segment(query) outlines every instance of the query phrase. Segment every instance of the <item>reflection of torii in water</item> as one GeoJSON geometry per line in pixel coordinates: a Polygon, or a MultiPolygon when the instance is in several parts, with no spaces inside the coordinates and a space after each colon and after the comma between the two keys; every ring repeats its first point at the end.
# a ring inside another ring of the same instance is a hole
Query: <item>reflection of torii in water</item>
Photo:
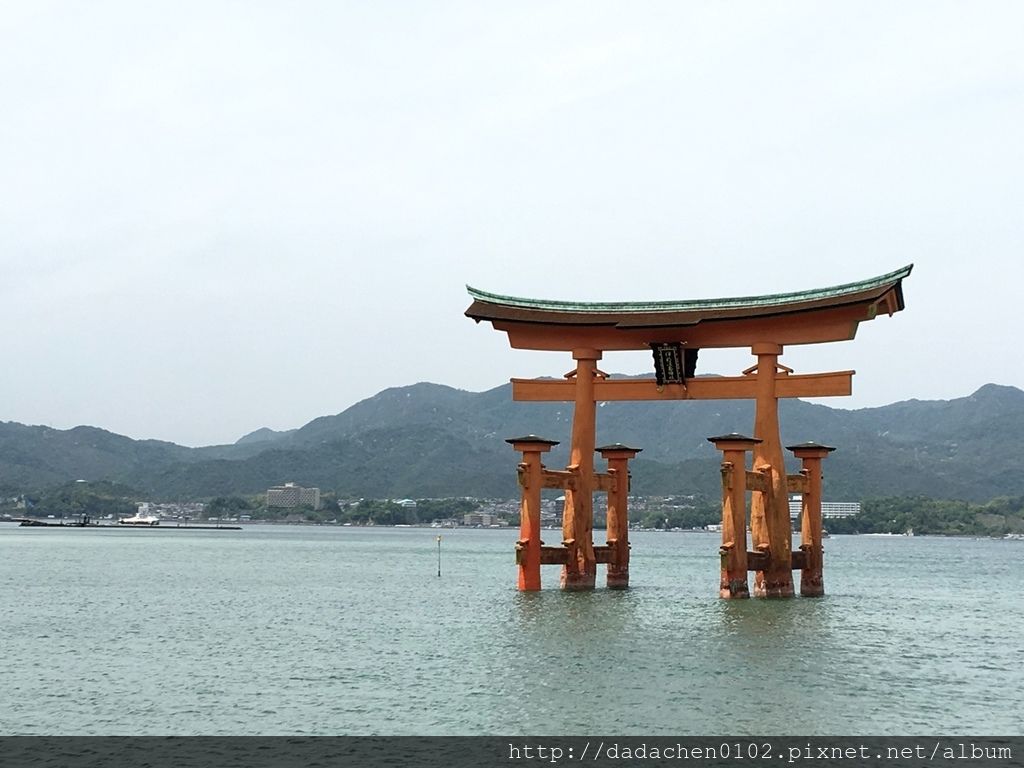
{"type": "MultiPolygon", "coordinates": [[[[522,533],[517,549],[521,589],[539,589],[541,563],[563,564],[562,584],[565,589],[592,589],[598,562],[609,563],[609,587],[628,585],[627,463],[639,450],[620,445],[595,448],[596,403],[605,401],[727,399],[755,400],[754,438],[743,449],[753,451],[753,471],[735,465],[738,435],[726,435],[736,474],[723,475],[723,481],[753,492],[750,519],[753,552],[724,536],[732,521],[723,521],[723,596],[746,596],[746,567],[756,570],[755,595],[786,596],[793,595],[792,569],[802,569],[802,593],[821,594],[820,494],[816,497],[807,474],[786,477],[778,420],[778,398],[844,396],[851,394],[853,371],[798,375],[778,362],[785,346],[852,340],[860,323],[882,313],[890,315],[904,308],[902,283],[913,267],[909,266],[875,278],[823,289],[754,297],[681,301],[584,303],[509,297],[468,288],[473,302],[464,314],[506,333],[512,348],[571,352],[577,367],[561,381],[512,379],[515,401],[562,401],[575,403],[569,466],[564,472],[549,472],[540,462],[540,455],[555,443],[531,436],[510,440],[525,456],[519,470],[523,486],[522,533]],[[699,349],[749,347],[757,363],[735,377],[693,378],[699,349]],[[653,350],[656,379],[609,380],[596,366],[605,351],[653,350]],[[539,496],[541,487],[564,488],[563,547],[541,547],[539,536],[539,496]],[[804,493],[804,518],[818,514],[817,531],[805,536],[800,552],[792,552],[787,488],[804,493]],[[593,492],[609,493],[609,546],[595,547],[592,540],[593,492]],[[616,465],[606,473],[594,473],[595,449],[616,465]]],[[[806,473],[820,472],[820,460],[828,451],[801,447],[806,473]]],[[[723,511],[732,510],[742,494],[723,489],[723,511]]]]}

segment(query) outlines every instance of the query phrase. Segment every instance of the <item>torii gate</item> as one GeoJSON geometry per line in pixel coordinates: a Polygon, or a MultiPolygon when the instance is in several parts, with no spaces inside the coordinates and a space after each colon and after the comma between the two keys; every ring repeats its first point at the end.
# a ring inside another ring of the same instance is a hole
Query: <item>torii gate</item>
{"type": "Polygon", "coordinates": [[[854,370],[800,375],[778,362],[785,346],[852,340],[860,322],[904,309],[902,282],[911,272],[912,266],[859,282],[810,291],[752,297],[684,301],[579,303],[508,297],[466,287],[473,300],[465,315],[507,333],[511,348],[570,352],[577,365],[563,380],[512,379],[514,400],[574,402],[569,468],[562,473],[545,470],[539,456],[556,443],[532,435],[508,440],[523,455],[519,480],[523,488],[521,536],[517,546],[520,590],[540,589],[540,564],[562,564],[563,589],[593,589],[597,562],[609,563],[608,587],[628,585],[627,463],[640,449],[619,445],[595,447],[596,403],[605,401],[745,399],[755,400],[754,438],[733,434],[710,438],[723,453],[723,528],[721,596],[748,597],[746,571],[755,570],[755,596],[781,597],[794,595],[792,569],[802,569],[801,594],[821,594],[820,461],[833,449],[812,443],[790,447],[805,464],[801,475],[786,476],[778,419],[778,398],[850,396],[854,370]],[[734,377],[694,378],[698,349],[749,347],[757,363],[734,377]],[[657,377],[650,379],[611,380],[596,367],[604,351],[653,350],[657,377]],[[540,546],[539,508],[541,487],[565,489],[562,548],[540,546]],[[609,496],[608,546],[595,547],[592,540],[593,492],[606,491],[609,496]],[[788,491],[803,493],[802,551],[792,552],[788,491]],[[754,550],[747,553],[745,491],[752,491],[750,530],[754,550]],[[608,473],[594,473],[595,449],[610,461],[608,473]],[[745,452],[753,452],[753,471],[746,471],[745,452]]]}

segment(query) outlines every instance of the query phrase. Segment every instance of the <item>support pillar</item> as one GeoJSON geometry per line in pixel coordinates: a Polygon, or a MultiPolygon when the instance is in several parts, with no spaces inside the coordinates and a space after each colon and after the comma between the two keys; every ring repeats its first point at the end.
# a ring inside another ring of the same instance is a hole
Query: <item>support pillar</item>
{"type": "Polygon", "coordinates": [[[594,381],[597,374],[596,364],[603,354],[597,349],[575,349],[572,354],[577,363],[575,374],[575,398],[569,470],[577,474],[575,488],[566,489],[563,516],[563,545],[568,549],[568,560],[562,571],[561,586],[567,590],[594,589],[596,578],[596,561],[593,545],[593,510],[595,437],[596,425],[596,403],[594,397],[594,381]]]}
{"type": "Polygon", "coordinates": [[[804,567],[801,574],[800,593],[804,596],[824,596],[823,579],[823,556],[822,533],[823,524],[821,507],[822,497],[822,474],[821,461],[832,452],[835,448],[811,442],[786,447],[802,462],[802,472],[806,478],[806,487],[802,495],[801,534],[801,549],[804,553],[804,567]]]}
{"type": "Polygon", "coordinates": [[[722,473],[722,531],[720,597],[725,599],[748,598],[747,561],[746,470],[746,453],[753,450],[762,440],[733,433],[707,439],[723,452],[722,473]]]}
{"type": "Polygon", "coordinates": [[[520,536],[516,544],[516,562],[518,566],[518,590],[523,591],[541,590],[541,522],[540,518],[544,468],[540,456],[559,443],[532,435],[522,437],[506,439],[515,449],[523,454],[523,459],[518,468],[521,491],[521,509],[520,536]]]}
{"type": "Polygon", "coordinates": [[[608,463],[608,472],[612,479],[612,486],[608,491],[608,500],[606,524],[607,544],[611,550],[610,560],[607,569],[607,588],[623,589],[629,586],[629,559],[630,547],[628,537],[629,526],[628,517],[628,496],[630,485],[628,462],[636,456],[642,449],[629,447],[621,444],[615,444],[595,448],[608,463]]]}
{"type": "Polygon", "coordinates": [[[752,352],[757,356],[755,420],[754,437],[761,439],[754,449],[753,469],[770,473],[770,491],[754,495],[751,507],[751,530],[755,550],[769,552],[768,565],[755,575],[755,595],[761,597],[789,597],[794,595],[792,575],[792,533],[788,507],[787,482],[779,426],[776,382],[778,359],[783,347],[773,343],[757,343],[752,346],[752,352]]]}

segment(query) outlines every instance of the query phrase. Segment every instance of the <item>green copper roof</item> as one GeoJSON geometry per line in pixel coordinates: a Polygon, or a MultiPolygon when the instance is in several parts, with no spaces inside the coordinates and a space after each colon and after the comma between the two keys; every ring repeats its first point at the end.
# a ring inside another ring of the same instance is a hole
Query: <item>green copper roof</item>
{"type": "Polygon", "coordinates": [[[467,285],[467,290],[474,301],[489,304],[550,312],[560,312],[577,314],[590,313],[653,313],[702,312],[742,308],[764,308],[799,303],[836,299],[896,284],[909,275],[912,269],[912,264],[889,273],[857,282],[806,291],[757,296],[669,301],[625,302],[583,302],[559,301],[507,296],[486,292],[467,285]]]}

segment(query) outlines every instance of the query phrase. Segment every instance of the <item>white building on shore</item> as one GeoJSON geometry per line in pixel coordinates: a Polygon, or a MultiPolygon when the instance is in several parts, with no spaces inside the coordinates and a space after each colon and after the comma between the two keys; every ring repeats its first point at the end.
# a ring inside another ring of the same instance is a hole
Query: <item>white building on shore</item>
{"type": "Polygon", "coordinates": [[[308,488],[298,486],[294,483],[289,482],[282,486],[275,486],[267,489],[267,507],[292,508],[303,506],[308,506],[316,510],[321,508],[320,489],[316,487],[308,488]]]}
{"type": "MultiPolygon", "coordinates": [[[[823,501],[821,505],[822,509],[822,518],[827,519],[846,518],[855,516],[860,514],[861,510],[861,506],[860,502],[825,502],[823,501]]],[[[793,520],[797,519],[800,515],[802,503],[801,496],[797,495],[790,497],[789,504],[790,517],[793,520]]]]}

